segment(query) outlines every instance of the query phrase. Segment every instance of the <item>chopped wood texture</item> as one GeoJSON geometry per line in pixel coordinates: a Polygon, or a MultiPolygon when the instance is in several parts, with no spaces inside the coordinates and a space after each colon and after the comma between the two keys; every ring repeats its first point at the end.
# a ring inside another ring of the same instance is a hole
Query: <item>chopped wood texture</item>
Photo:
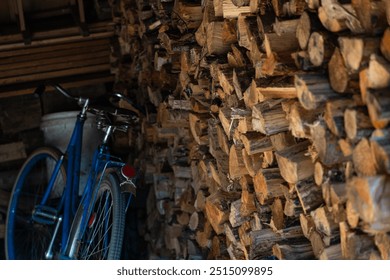
{"type": "Polygon", "coordinates": [[[314,165],[311,160],[311,158],[307,155],[307,151],[309,143],[308,141],[305,141],[289,147],[281,151],[276,152],[276,157],[282,177],[288,182],[293,184],[305,179],[313,175],[314,173],[314,165]]]}
{"type": "Polygon", "coordinates": [[[314,110],[326,102],[324,101],[330,100],[339,96],[332,89],[326,76],[318,74],[306,74],[302,75],[295,75],[295,85],[297,89],[298,98],[304,108],[308,110],[314,110]]]}
{"type": "Polygon", "coordinates": [[[282,177],[278,168],[272,168],[268,169],[260,169],[253,179],[254,189],[258,200],[261,204],[265,204],[268,199],[270,199],[283,196],[283,190],[281,184],[285,182],[282,177]]]}
{"type": "Polygon", "coordinates": [[[209,196],[206,200],[205,209],[207,217],[211,224],[214,230],[217,234],[221,234],[224,230],[223,223],[229,219],[229,214],[230,204],[240,196],[236,193],[229,193],[221,191],[218,191],[209,196]]]}
{"type": "Polygon", "coordinates": [[[389,178],[385,175],[379,175],[381,176],[359,177],[354,177],[348,184],[349,189],[348,194],[348,198],[351,202],[352,206],[364,223],[363,229],[368,232],[385,232],[389,231],[389,221],[390,213],[388,205],[389,205],[390,194],[389,189],[389,178]]]}
{"type": "Polygon", "coordinates": [[[142,160],[147,168],[147,183],[151,188],[147,231],[151,252],[162,258],[189,259],[265,259],[275,256],[279,259],[388,259],[388,210],[387,177],[390,172],[388,129],[390,118],[388,93],[390,85],[388,45],[389,31],[389,1],[354,0],[350,1],[294,1],[207,0],[203,1],[157,1],[155,6],[132,0],[109,2],[121,12],[114,13],[117,22],[123,26],[119,36],[121,51],[116,53],[116,83],[135,90],[134,98],[148,105],[148,115],[143,123],[139,144],[142,148],[142,160]]]}

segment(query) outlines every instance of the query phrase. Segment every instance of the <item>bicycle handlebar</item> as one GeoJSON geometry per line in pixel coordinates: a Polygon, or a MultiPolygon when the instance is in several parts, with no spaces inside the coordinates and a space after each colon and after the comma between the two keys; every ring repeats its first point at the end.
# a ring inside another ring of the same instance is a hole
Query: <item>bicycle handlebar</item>
{"type": "Polygon", "coordinates": [[[99,111],[103,111],[110,114],[115,115],[127,115],[133,117],[140,117],[140,112],[137,107],[129,98],[118,92],[114,92],[113,94],[106,96],[111,106],[107,106],[104,101],[104,105],[95,104],[91,105],[89,102],[89,98],[76,97],[72,95],[62,87],[60,85],[48,82],[44,82],[46,83],[39,85],[36,89],[34,93],[41,97],[45,90],[48,85],[63,95],[68,98],[77,101],[81,106],[85,106],[85,110],[90,109],[94,112],[94,109],[99,111]],[[130,105],[131,111],[127,108],[120,108],[113,104],[117,102],[116,98],[126,101],[130,105]]]}

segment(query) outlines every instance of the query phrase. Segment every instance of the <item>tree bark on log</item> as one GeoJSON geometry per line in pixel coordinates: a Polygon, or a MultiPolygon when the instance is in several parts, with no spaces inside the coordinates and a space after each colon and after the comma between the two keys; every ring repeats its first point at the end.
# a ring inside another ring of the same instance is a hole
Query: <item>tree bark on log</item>
{"type": "Polygon", "coordinates": [[[295,75],[295,85],[297,89],[298,98],[303,107],[307,110],[313,110],[317,108],[323,104],[328,100],[338,97],[338,94],[334,92],[330,86],[328,79],[322,75],[318,74],[308,74],[295,75]]]}

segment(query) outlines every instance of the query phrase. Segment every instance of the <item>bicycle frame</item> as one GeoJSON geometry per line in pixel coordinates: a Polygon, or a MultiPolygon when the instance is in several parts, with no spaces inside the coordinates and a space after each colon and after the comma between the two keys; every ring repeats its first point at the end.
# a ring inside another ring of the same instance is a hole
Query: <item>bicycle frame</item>
{"type": "MultiPolygon", "coordinates": [[[[74,238],[70,236],[72,223],[74,219],[78,207],[82,207],[81,231],[76,234],[80,235],[84,231],[87,225],[88,207],[91,201],[94,187],[96,184],[100,185],[102,176],[97,183],[98,174],[105,172],[107,168],[119,168],[125,164],[119,159],[110,155],[108,147],[105,140],[101,146],[96,149],[93,157],[91,169],[89,173],[88,179],[80,201],[79,200],[79,184],[82,149],[83,129],[86,118],[86,114],[82,112],[78,116],[67,148],[65,153],[56,164],[53,172],[48,184],[47,190],[44,195],[40,204],[41,206],[45,205],[53,187],[61,165],[64,163],[65,155],[67,156],[67,167],[66,171],[67,177],[66,185],[59,205],[58,214],[63,210],[63,216],[56,223],[62,223],[61,244],[61,256],[68,257],[66,252],[73,251],[66,247],[73,245],[69,242],[74,238]]],[[[59,224],[58,224],[53,234],[52,243],[58,233],[59,224]]],[[[48,249],[47,258],[51,256],[51,244],[48,249]]],[[[109,131],[106,135],[108,138],[109,131]]]]}

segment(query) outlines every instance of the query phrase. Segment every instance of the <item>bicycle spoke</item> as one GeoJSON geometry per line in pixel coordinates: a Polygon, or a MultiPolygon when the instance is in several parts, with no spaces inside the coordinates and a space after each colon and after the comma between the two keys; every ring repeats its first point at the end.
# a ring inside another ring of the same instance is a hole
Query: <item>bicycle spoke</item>
{"type": "Polygon", "coordinates": [[[94,221],[94,227],[92,231],[88,232],[88,237],[86,242],[88,246],[84,248],[82,255],[86,260],[92,256],[97,255],[102,251],[106,250],[109,246],[109,243],[105,248],[104,246],[99,250],[103,242],[102,242],[104,238],[108,238],[107,234],[110,230],[112,226],[111,224],[104,232],[104,222],[107,221],[111,214],[112,207],[112,203],[109,203],[112,201],[111,197],[109,193],[104,193],[101,199],[99,199],[99,203],[97,208],[94,213],[98,213],[97,220],[94,221]],[[94,247],[91,249],[92,245],[94,247]],[[110,205],[108,206],[108,202],[110,205]],[[105,200],[104,198],[105,195],[105,200]]]}

